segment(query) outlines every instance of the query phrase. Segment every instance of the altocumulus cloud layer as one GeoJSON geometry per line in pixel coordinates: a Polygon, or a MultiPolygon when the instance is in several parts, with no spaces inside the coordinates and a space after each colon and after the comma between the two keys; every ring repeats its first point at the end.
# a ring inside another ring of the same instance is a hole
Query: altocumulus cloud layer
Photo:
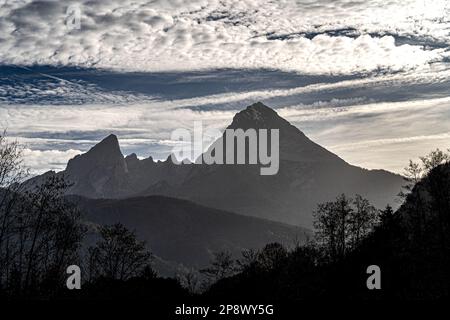
{"type": "Polygon", "coordinates": [[[68,159],[90,147],[111,132],[118,134],[125,153],[135,152],[141,157],[166,158],[174,142],[169,140],[171,131],[179,127],[192,128],[194,121],[203,121],[205,125],[223,129],[238,110],[255,101],[262,101],[273,107],[313,139],[354,164],[370,168],[383,168],[399,172],[409,158],[415,158],[433,148],[448,148],[450,133],[450,49],[450,4],[445,0],[426,0],[380,1],[238,0],[62,1],[0,0],[0,126],[8,128],[9,135],[26,144],[26,163],[36,172],[63,168],[68,159]],[[66,26],[68,8],[80,10],[80,29],[71,29],[66,26]]]}
{"type": "Polygon", "coordinates": [[[213,68],[269,68],[306,73],[343,73],[371,71],[380,68],[400,70],[422,67],[449,56],[445,49],[448,43],[449,11],[446,0],[401,0],[395,1],[373,0],[364,1],[332,0],[280,0],[276,1],[262,0],[121,0],[99,1],[85,0],[73,1],[29,0],[17,1],[3,0],[0,12],[0,58],[2,62],[14,64],[67,64],[146,71],[206,69],[213,68]],[[67,8],[77,6],[81,13],[79,31],[66,28],[67,8]]]}

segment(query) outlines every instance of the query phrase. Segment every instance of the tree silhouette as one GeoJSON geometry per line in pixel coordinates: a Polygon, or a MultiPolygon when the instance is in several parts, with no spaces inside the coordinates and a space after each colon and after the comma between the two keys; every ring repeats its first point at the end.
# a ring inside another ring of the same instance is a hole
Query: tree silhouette
{"type": "Polygon", "coordinates": [[[420,158],[422,162],[424,170],[426,174],[430,173],[431,170],[441,165],[449,162],[450,160],[450,150],[448,150],[449,153],[439,150],[441,149],[437,149],[432,151],[427,155],[420,158]]]}
{"type": "Polygon", "coordinates": [[[200,278],[199,272],[193,268],[191,268],[181,267],[178,271],[177,275],[177,279],[180,283],[183,288],[187,289],[189,293],[193,295],[194,294],[198,293],[200,290],[201,279],[200,278]]]}
{"type": "Polygon", "coordinates": [[[432,151],[428,154],[424,156],[420,157],[420,164],[409,159],[409,165],[405,167],[403,172],[404,178],[407,183],[403,187],[405,191],[400,191],[399,196],[404,199],[411,192],[415,185],[419,183],[423,177],[429,173],[435,168],[450,161],[450,148],[447,152],[437,149],[432,151]]]}
{"type": "Polygon", "coordinates": [[[254,249],[244,249],[241,253],[242,257],[236,261],[238,270],[241,272],[248,269],[256,266],[258,262],[259,251],[254,249]]]}
{"type": "Polygon", "coordinates": [[[120,280],[126,280],[139,275],[150,264],[151,253],[146,250],[145,242],[138,241],[134,233],[127,229],[124,225],[118,223],[111,226],[101,226],[99,229],[101,239],[95,246],[89,248],[89,271],[92,279],[102,277],[120,280]]]}
{"type": "Polygon", "coordinates": [[[318,245],[324,248],[326,255],[330,260],[335,262],[341,259],[346,255],[348,251],[356,247],[374,228],[378,220],[379,214],[377,209],[370,204],[368,200],[357,194],[354,199],[349,198],[344,194],[337,197],[335,201],[319,204],[314,214],[314,226],[316,230],[315,238],[318,245]]]}
{"type": "Polygon", "coordinates": [[[380,212],[380,218],[381,226],[387,226],[391,224],[394,218],[394,211],[392,207],[388,204],[385,208],[385,209],[380,212]]]}
{"type": "Polygon", "coordinates": [[[21,191],[20,182],[28,175],[22,164],[22,147],[16,142],[11,142],[7,139],[5,130],[0,136],[0,287],[4,286],[4,283],[10,281],[12,262],[14,258],[14,235],[16,231],[16,205],[21,201],[19,196],[21,191]]]}
{"type": "Polygon", "coordinates": [[[4,249],[6,253],[2,266],[2,281],[11,295],[26,296],[33,296],[38,294],[44,296],[54,294],[59,287],[64,283],[65,271],[68,265],[80,264],[78,252],[85,232],[85,228],[81,221],[80,214],[76,207],[63,197],[68,185],[63,179],[54,176],[49,178],[38,187],[27,191],[17,196],[20,201],[16,201],[10,212],[7,234],[7,239],[4,249]]]}
{"type": "Polygon", "coordinates": [[[348,231],[348,220],[352,211],[350,206],[351,200],[342,193],[334,202],[330,202],[319,204],[314,214],[315,221],[314,222],[314,226],[316,230],[316,239],[319,245],[323,247],[331,261],[337,261],[345,255],[348,241],[347,237],[348,231]]]}
{"type": "Polygon", "coordinates": [[[348,221],[349,225],[349,239],[351,247],[354,248],[371,232],[378,221],[379,214],[376,208],[370,204],[368,200],[359,195],[356,195],[353,201],[353,207],[351,211],[348,221]]]}
{"type": "Polygon", "coordinates": [[[284,263],[287,256],[287,251],[281,244],[277,243],[270,243],[265,246],[258,254],[257,259],[258,266],[264,270],[271,270],[280,266],[284,263]]]}
{"type": "Polygon", "coordinates": [[[234,274],[236,270],[236,261],[232,258],[232,254],[228,251],[221,251],[219,252],[215,252],[213,258],[209,267],[204,269],[200,270],[201,273],[207,276],[210,280],[215,281],[228,277],[234,274]]]}
{"type": "Polygon", "coordinates": [[[18,226],[21,231],[19,235],[21,247],[27,249],[24,254],[25,268],[25,288],[30,287],[39,274],[44,276],[45,285],[52,287],[62,284],[67,266],[73,264],[79,264],[78,252],[85,232],[85,228],[81,220],[81,215],[77,208],[63,196],[70,185],[62,178],[54,176],[49,178],[42,184],[33,190],[25,192],[25,200],[21,209],[18,226]]]}
{"type": "Polygon", "coordinates": [[[16,142],[9,142],[4,132],[0,137],[0,288],[10,296],[28,296],[39,295],[43,297],[53,295],[64,282],[65,270],[68,265],[79,263],[78,252],[85,229],[81,222],[79,210],[63,197],[69,185],[60,177],[52,176],[46,179],[37,187],[25,186],[22,183],[29,173],[23,166],[22,155],[22,147],[16,142]]]}

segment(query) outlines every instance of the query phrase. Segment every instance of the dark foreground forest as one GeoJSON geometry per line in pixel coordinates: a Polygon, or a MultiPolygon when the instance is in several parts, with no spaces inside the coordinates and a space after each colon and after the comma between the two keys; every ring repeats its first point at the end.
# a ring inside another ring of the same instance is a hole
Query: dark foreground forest
{"type": "Polygon", "coordinates": [[[378,300],[445,299],[449,297],[450,281],[450,170],[449,155],[438,150],[423,158],[420,164],[411,162],[405,173],[405,189],[398,197],[404,202],[395,213],[389,205],[380,211],[359,195],[338,195],[335,201],[319,204],[314,213],[316,234],[308,243],[286,248],[277,243],[269,244],[259,250],[244,250],[241,257],[235,257],[227,252],[216,252],[209,267],[201,270],[187,270],[173,278],[161,278],[152,268],[152,255],[132,231],[119,224],[98,227],[95,240],[84,241],[91,226],[84,222],[82,212],[63,195],[69,183],[59,178],[51,178],[34,190],[23,190],[20,183],[26,175],[21,162],[21,147],[17,143],[9,142],[2,135],[0,144],[0,300],[73,300],[142,299],[167,303],[195,301],[200,302],[221,302],[226,301],[268,303],[292,302],[297,300],[336,299],[378,300]],[[66,285],[69,265],[81,266],[82,274],[81,290],[69,290],[66,285]],[[381,274],[381,289],[369,290],[366,281],[369,276],[366,269],[372,265],[379,266],[381,274]]]}

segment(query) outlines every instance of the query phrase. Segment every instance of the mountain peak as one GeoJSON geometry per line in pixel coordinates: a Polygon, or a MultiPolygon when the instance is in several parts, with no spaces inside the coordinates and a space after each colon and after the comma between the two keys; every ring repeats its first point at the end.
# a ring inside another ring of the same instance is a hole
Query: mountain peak
{"type": "Polygon", "coordinates": [[[249,106],[243,111],[237,114],[238,115],[252,120],[259,121],[276,117],[278,117],[278,114],[272,109],[261,102],[256,103],[249,106]]]}
{"type": "Polygon", "coordinates": [[[116,135],[111,134],[105,138],[98,143],[89,150],[86,154],[93,158],[102,159],[123,159],[123,155],[121,151],[118,139],[116,135]]]}
{"type": "Polygon", "coordinates": [[[112,197],[127,191],[127,177],[128,169],[127,164],[120,149],[118,139],[116,135],[111,134],[98,143],[87,152],[77,156],[68,162],[65,172],[69,181],[73,183],[71,189],[71,193],[91,197],[112,197]]]}
{"type": "Polygon", "coordinates": [[[251,128],[258,129],[281,129],[283,128],[291,130],[293,128],[290,123],[278,115],[276,111],[261,102],[257,102],[249,106],[245,109],[239,112],[235,115],[231,124],[228,128],[231,129],[247,129],[251,128]]]}
{"type": "Polygon", "coordinates": [[[117,151],[117,148],[120,152],[120,148],[118,139],[116,135],[112,134],[111,134],[102,140],[91,149],[91,151],[98,149],[102,149],[102,151],[108,150],[112,151],[113,150],[117,151]]]}
{"type": "Polygon", "coordinates": [[[110,134],[105,138],[104,137],[103,141],[118,141],[118,139],[116,135],[114,134],[110,134]]]}
{"type": "Polygon", "coordinates": [[[247,107],[235,115],[231,124],[227,129],[240,129],[244,130],[253,129],[258,130],[262,129],[273,130],[271,129],[279,130],[279,138],[280,158],[285,160],[306,162],[319,161],[337,161],[342,162],[342,159],[310,140],[302,131],[282,117],[273,109],[260,102],[257,102],[247,107]]]}
{"type": "Polygon", "coordinates": [[[74,168],[87,166],[88,167],[92,166],[96,164],[108,165],[113,164],[125,162],[122,154],[117,136],[113,134],[111,134],[92,147],[86,154],[79,155],[74,158],[69,160],[67,168],[69,171],[74,169],[74,168]]]}
{"type": "Polygon", "coordinates": [[[257,102],[247,107],[246,110],[254,110],[266,112],[275,112],[275,111],[263,103],[261,102],[257,102]]]}
{"type": "Polygon", "coordinates": [[[128,160],[134,161],[139,159],[138,158],[136,154],[134,153],[127,155],[125,159],[128,160]]]}

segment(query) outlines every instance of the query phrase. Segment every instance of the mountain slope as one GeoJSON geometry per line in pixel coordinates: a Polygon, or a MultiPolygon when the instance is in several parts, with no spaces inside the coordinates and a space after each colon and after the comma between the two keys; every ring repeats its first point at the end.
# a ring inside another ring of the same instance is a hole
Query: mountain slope
{"type": "Polygon", "coordinates": [[[116,135],[110,135],[83,155],[79,155],[69,161],[64,175],[71,181],[76,182],[70,192],[84,196],[107,197],[116,197],[121,195],[127,191],[129,184],[129,180],[127,176],[128,168],[120,148],[116,135]]]}
{"type": "MultiPolygon", "coordinates": [[[[281,117],[273,110],[261,103],[257,103],[236,114],[229,129],[279,129],[280,141],[280,161],[278,175],[260,176],[260,165],[197,165],[186,178],[182,185],[171,195],[192,200],[209,206],[228,210],[239,213],[308,227],[312,227],[312,212],[318,203],[331,200],[341,193],[353,194],[358,193],[366,197],[379,207],[383,207],[388,203],[392,204],[403,183],[402,177],[382,170],[367,170],[350,165],[340,158],[307,138],[300,130],[281,117]]],[[[149,188],[148,195],[159,191],[149,188]]],[[[207,152],[214,150],[214,145],[207,152]]],[[[226,140],[225,134],[221,139],[226,140]]]]}
{"type": "Polygon", "coordinates": [[[208,264],[213,252],[228,250],[235,254],[239,254],[243,249],[260,248],[268,243],[277,242],[292,246],[296,241],[303,243],[311,232],[305,229],[271,221],[243,216],[194,204],[188,201],[159,196],[151,196],[118,200],[74,198],[87,220],[93,223],[102,225],[120,222],[130,229],[135,230],[139,239],[146,241],[151,251],[157,256],[166,261],[170,261],[176,264],[181,263],[187,266],[203,267],[208,264]]]}

